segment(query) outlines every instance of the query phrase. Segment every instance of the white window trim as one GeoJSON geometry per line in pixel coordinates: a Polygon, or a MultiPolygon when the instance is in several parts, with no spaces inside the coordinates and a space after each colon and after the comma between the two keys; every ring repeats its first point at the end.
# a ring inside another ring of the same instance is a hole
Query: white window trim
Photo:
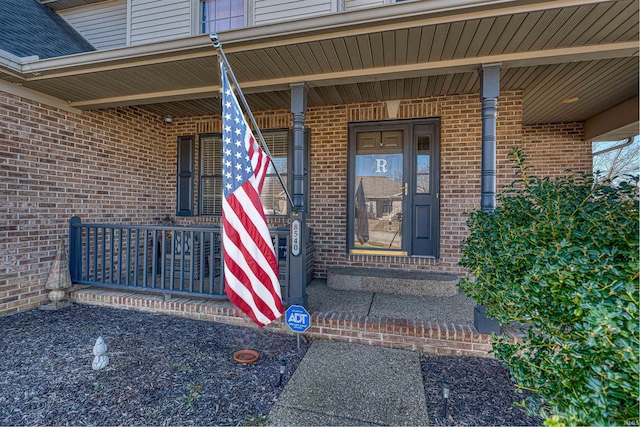
{"type": "Polygon", "coordinates": [[[191,0],[191,19],[192,31],[192,35],[200,35],[200,22],[199,24],[200,18],[200,0],[191,0]]]}
{"type": "MultiPolygon", "coordinates": [[[[192,35],[198,35],[205,34],[200,31],[202,23],[201,8],[202,0],[191,0],[191,15],[192,35]]],[[[255,0],[244,0],[245,13],[244,14],[244,23],[245,27],[251,27],[255,25],[255,19],[254,21],[255,13],[255,0]]]]}
{"type": "Polygon", "coordinates": [[[126,24],[126,46],[131,46],[131,42],[132,22],[132,0],[127,0],[126,24]]]}

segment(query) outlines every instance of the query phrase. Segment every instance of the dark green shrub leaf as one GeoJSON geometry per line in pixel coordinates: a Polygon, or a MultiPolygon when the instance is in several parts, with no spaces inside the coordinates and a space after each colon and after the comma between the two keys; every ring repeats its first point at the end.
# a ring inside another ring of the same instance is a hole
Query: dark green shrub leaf
{"type": "Polygon", "coordinates": [[[525,155],[516,148],[512,153],[516,160],[516,180],[499,195],[499,206],[493,213],[481,211],[471,212],[468,223],[470,234],[463,245],[461,265],[469,270],[470,276],[460,281],[460,288],[478,303],[488,306],[487,314],[498,319],[503,324],[517,323],[530,325],[521,342],[505,337],[494,336],[494,355],[505,362],[519,387],[534,391],[533,399],[527,400],[530,410],[544,414],[547,425],[607,425],[638,424],[640,371],[639,268],[638,177],[632,177],[614,187],[608,181],[598,182],[591,175],[579,173],[556,179],[530,177],[524,164],[525,155]]]}

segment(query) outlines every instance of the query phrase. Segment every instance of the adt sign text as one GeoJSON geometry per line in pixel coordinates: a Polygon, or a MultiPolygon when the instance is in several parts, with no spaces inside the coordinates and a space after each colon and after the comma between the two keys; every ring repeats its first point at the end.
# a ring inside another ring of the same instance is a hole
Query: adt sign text
{"type": "Polygon", "coordinates": [[[293,305],[286,310],[285,315],[285,319],[287,324],[293,332],[302,333],[306,331],[310,326],[310,315],[306,309],[303,306],[293,305]]]}

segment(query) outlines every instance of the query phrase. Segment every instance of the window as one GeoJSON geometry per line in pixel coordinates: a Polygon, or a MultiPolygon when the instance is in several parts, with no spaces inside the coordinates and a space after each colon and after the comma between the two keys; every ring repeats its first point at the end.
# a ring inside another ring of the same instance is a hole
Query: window
{"type": "Polygon", "coordinates": [[[280,174],[286,185],[288,173],[288,161],[289,131],[269,132],[264,132],[263,136],[272,156],[272,161],[267,172],[261,195],[261,199],[266,215],[286,215],[289,211],[289,202],[276,174],[274,164],[280,174]]]}
{"type": "MultiPolygon", "coordinates": [[[[290,188],[289,181],[289,130],[286,130],[263,131],[263,136],[271,154],[273,161],[267,172],[261,195],[264,210],[266,215],[287,215],[290,208],[288,200],[275,172],[274,164],[286,185],[290,188]]],[[[200,160],[200,178],[199,209],[200,215],[220,215],[222,211],[222,140],[220,134],[202,134],[200,138],[199,156],[200,160]]]]}
{"type": "Polygon", "coordinates": [[[216,32],[241,28],[245,27],[245,0],[205,0],[201,2],[201,33],[207,33],[216,32]]]}
{"type": "Polygon", "coordinates": [[[417,137],[416,168],[416,193],[430,193],[430,166],[431,162],[430,143],[430,135],[421,135],[417,137]]]}
{"type": "Polygon", "coordinates": [[[401,231],[404,190],[404,130],[388,129],[374,130],[375,126],[353,125],[351,132],[352,180],[356,189],[353,193],[354,205],[349,219],[353,225],[353,249],[368,249],[402,250],[403,236],[401,231]]]}
{"type": "Polygon", "coordinates": [[[200,147],[199,151],[200,161],[200,191],[198,203],[201,215],[217,215],[221,214],[222,204],[222,154],[221,150],[222,144],[221,134],[208,134],[200,136],[200,147]]]}
{"type": "Polygon", "coordinates": [[[632,175],[637,174],[638,166],[638,156],[640,152],[640,136],[636,135],[637,136],[617,141],[602,141],[592,142],[593,166],[593,172],[598,174],[598,179],[613,179],[613,185],[625,180],[625,175],[632,175]]]}

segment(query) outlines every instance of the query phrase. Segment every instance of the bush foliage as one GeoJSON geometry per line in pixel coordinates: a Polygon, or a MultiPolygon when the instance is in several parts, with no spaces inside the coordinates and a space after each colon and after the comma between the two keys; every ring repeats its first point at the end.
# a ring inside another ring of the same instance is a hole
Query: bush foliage
{"type": "Polygon", "coordinates": [[[522,152],[516,148],[513,153],[519,178],[500,195],[497,209],[493,212],[477,211],[472,213],[468,222],[470,235],[463,245],[461,265],[469,269],[470,276],[461,281],[460,287],[478,303],[488,305],[487,314],[500,320],[501,324],[523,323],[525,336],[520,340],[494,336],[494,354],[505,362],[518,386],[533,391],[528,407],[537,402],[535,408],[545,417],[547,425],[606,425],[637,424],[639,415],[639,360],[640,332],[638,316],[639,264],[638,177],[633,177],[614,187],[607,181],[597,182],[592,175],[576,174],[557,179],[529,177],[522,152]]]}

